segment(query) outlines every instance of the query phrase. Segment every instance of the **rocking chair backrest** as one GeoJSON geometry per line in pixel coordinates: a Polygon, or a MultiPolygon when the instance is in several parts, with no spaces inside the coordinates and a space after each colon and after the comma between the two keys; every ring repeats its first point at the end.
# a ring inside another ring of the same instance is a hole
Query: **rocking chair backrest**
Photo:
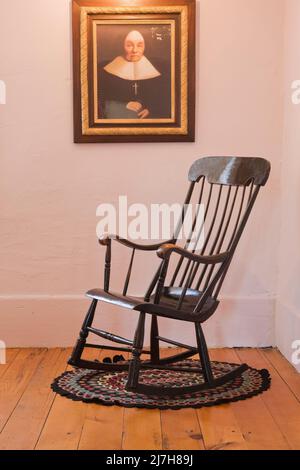
{"type": "MultiPolygon", "coordinates": [[[[262,158],[218,157],[207,157],[196,161],[192,166],[189,173],[189,179],[191,183],[185,203],[189,204],[194,203],[200,205],[204,204],[203,223],[200,227],[196,220],[200,212],[196,213],[189,233],[185,240],[184,248],[194,253],[204,255],[217,255],[228,251],[228,257],[221,263],[214,265],[205,265],[180,257],[172,272],[167,285],[178,289],[180,295],[177,309],[181,308],[187,294],[192,295],[198,295],[199,299],[193,311],[199,312],[209,297],[217,299],[235,250],[243,231],[261,186],[265,185],[268,179],[270,171],[270,163],[262,158]],[[199,240],[202,234],[202,243],[199,250],[199,240]]],[[[184,212],[175,233],[174,238],[179,243],[178,236],[184,222],[185,215],[184,212]]]]}

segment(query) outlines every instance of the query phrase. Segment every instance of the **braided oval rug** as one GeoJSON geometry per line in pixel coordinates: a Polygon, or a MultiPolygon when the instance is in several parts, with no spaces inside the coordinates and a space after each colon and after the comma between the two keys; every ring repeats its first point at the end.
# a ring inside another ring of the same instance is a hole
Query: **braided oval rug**
{"type": "MultiPolygon", "coordinates": [[[[270,387],[270,375],[266,369],[258,370],[247,366],[245,370],[237,377],[224,385],[212,389],[172,397],[148,395],[126,391],[127,371],[117,372],[107,372],[83,369],[76,369],[63,373],[60,377],[56,378],[51,386],[54,392],[73,400],[112,406],[165,409],[196,408],[210,406],[242,400],[258,395],[270,387]]],[[[157,385],[177,387],[185,385],[194,385],[203,383],[204,379],[199,372],[189,373],[182,371],[170,371],[155,369],[149,370],[145,369],[140,372],[140,383],[151,385],[157,385]]],[[[237,368],[239,364],[213,361],[212,366],[215,379],[237,368]]],[[[192,360],[185,360],[176,364],[176,366],[201,368],[200,362],[192,360]]]]}

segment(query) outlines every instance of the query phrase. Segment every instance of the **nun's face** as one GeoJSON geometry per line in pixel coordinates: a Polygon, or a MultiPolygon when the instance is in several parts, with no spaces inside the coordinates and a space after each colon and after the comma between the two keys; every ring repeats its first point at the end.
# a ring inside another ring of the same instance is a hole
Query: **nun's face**
{"type": "Polygon", "coordinates": [[[140,61],[144,54],[145,50],[145,42],[143,37],[140,33],[136,31],[131,31],[127,36],[124,43],[125,57],[127,61],[132,62],[136,62],[140,61]]]}

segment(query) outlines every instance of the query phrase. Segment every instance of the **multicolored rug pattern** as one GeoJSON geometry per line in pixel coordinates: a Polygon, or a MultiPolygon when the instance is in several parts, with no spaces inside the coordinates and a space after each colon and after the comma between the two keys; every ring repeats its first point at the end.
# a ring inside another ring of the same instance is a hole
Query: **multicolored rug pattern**
{"type": "MultiPolygon", "coordinates": [[[[224,385],[211,389],[179,396],[159,396],[140,394],[126,391],[127,371],[117,372],[107,372],[83,369],[76,369],[63,373],[60,377],[56,378],[52,386],[54,392],[73,400],[110,406],[165,409],[197,408],[242,400],[255,396],[267,390],[270,386],[270,375],[266,369],[259,370],[248,367],[237,377],[224,385]]],[[[177,387],[200,384],[204,382],[203,376],[197,371],[190,373],[183,371],[169,371],[157,369],[143,369],[140,373],[140,383],[151,385],[157,385],[177,387]]],[[[212,362],[213,373],[215,378],[219,377],[237,368],[240,364],[233,364],[222,362],[212,362]]],[[[201,369],[199,361],[186,360],[175,364],[180,368],[192,367],[196,369],[201,369]]]]}

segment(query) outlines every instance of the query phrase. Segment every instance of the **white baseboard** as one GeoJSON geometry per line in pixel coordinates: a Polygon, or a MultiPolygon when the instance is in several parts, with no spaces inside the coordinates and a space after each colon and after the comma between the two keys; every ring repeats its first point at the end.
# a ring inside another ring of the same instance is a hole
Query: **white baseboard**
{"type": "MultiPolygon", "coordinates": [[[[293,364],[293,354],[295,351],[292,346],[294,342],[300,340],[300,312],[291,306],[286,303],[282,302],[278,299],[276,308],[275,327],[275,333],[276,345],[281,352],[294,367],[300,372],[300,364],[293,364]]],[[[299,361],[300,354],[298,354],[298,359],[299,361]]],[[[298,348],[299,351],[299,345],[298,348]]]]}
{"type": "MultiPolygon", "coordinates": [[[[62,347],[73,346],[90,302],[82,296],[23,296],[16,297],[0,296],[0,315],[1,321],[0,340],[4,341],[8,347],[62,347]]],[[[261,347],[275,345],[274,320],[275,303],[274,299],[267,297],[235,298],[227,297],[222,300],[218,310],[214,315],[204,326],[209,347],[261,347]]],[[[114,332],[125,337],[132,338],[137,320],[137,312],[102,304],[99,308],[95,324],[105,330],[114,332]]],[[[193,324],[165,319],[159,319],[160,335],[186,343],[195,345],[195,338],[193,324]]],[[[149,323],[148,322],[145,340],[145,344],[148,345],[149,323]]]]}

